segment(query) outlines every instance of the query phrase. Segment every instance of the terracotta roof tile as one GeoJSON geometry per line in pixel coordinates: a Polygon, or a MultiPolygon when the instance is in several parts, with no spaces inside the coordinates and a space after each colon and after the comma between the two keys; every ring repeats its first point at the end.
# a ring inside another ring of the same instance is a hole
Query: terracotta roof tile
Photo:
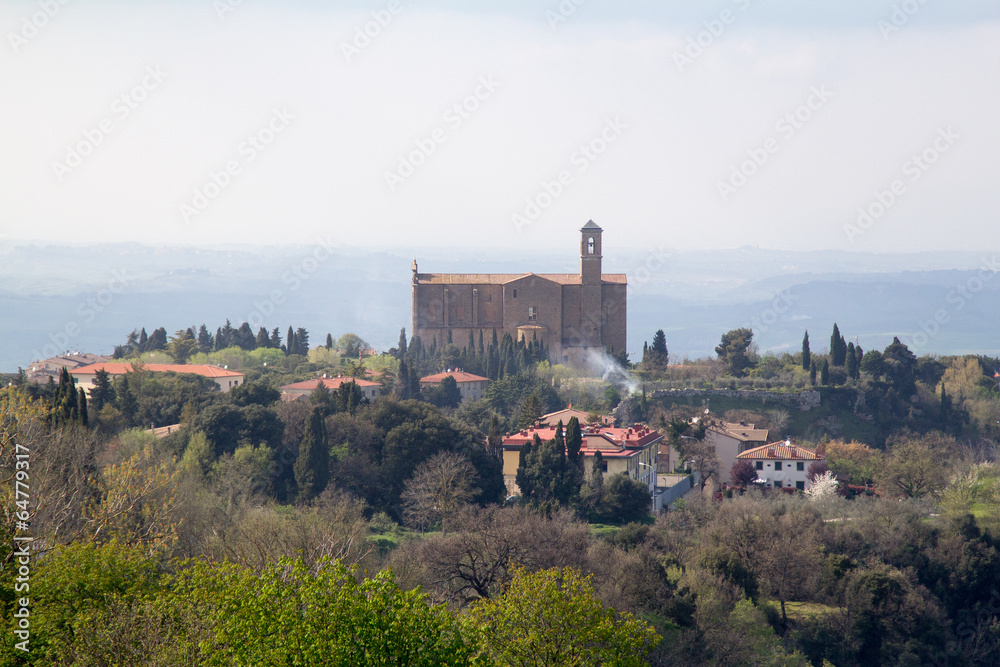
{"type": "MultiPolygon", "coordinates": [[[[143,365],[143,370],[153,372],[163,372],[190,373],[212,378],[221,377],[244,377],[243,373],[205,364],[157,364],[151,363],[143,365]]],[[[69,371],[70,375],[85,375],[94,374],[99,370],[104,370],[111,375],[121,375],[133,371],[132,364],[123,362],[103,362],[80,367],[69,371]]]]}
{"type": "Polygon", "coordinates": [[[792,460],[820,460],[826,457],[816,455],[815,451],[796,445],[788,441],[779,441],[747,450],[737,455],[737,459],[792,460]]]}
{"type": "Polygon", "coordinates": [[[420,379],[420,383],[435,384],[440,383],[444,378],[449,376],[454,377],[457,383],[489,381],[489,378],[484,377],[462,371],[451,371],[449,372],[443,372],[427,376],[420,379]]]}
{"type": "Polygon", "coordinates": [[[316,378],[286,385],[280,387],[281,390],[315,390],[319,385],[321,381],[327,389],[338,389],[342,384],[354,381],[360,387],[382,387],[380,383],[362,379],[357,379],[350,377],[343,377],[339,376],[334,378],[316,378]]]}

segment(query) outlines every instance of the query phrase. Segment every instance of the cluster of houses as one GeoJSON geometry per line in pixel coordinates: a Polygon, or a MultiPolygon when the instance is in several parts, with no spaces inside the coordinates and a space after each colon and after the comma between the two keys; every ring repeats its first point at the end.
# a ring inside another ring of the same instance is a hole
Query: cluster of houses
{"type": "MultiPolygon", "coordinates": [[[[617,425],[611,417],[601,417],[593,422],[594,415],[570,407],[545,415],[530,427],[505,436],[502,441],[503,471],[508,493],[516,496],[519,492],[515,479],[521,447],[533,441],[535,434],[543,441],[552,439],[559,423],[566,425],[574,416],[581,425],[583,440],[581,449],[587,476],[591,472],[595,456],[600,452],[603,472],[611,475],[622,473],[647,485],[655,503],[658,494],[664,495],[663,501],[680,495],[663,493],[689,478],[674,473],[686,467],[686,463],[661,433],[643,424],[617,425]]],[[[814,451],[787,441],[769,442],[769,432],[750,423],[718,421],[707,427],[705,438],[714,448],[719,461],[718,482],[731,485],[730,470],[737,460],[749,460],[757,471],[757,484],[771,488],[806,490],[811,485],[808,476],[809,465],[824,458],[814,451]]],[[[370,370],[367,379],[346,376],[320,377],[280,387],[282,400],[291,401],[310,395],[321,384],[333,392],[346,383],[355,382],[366,399],[373,400],[381,394],[382,384],[374,380],[375,375],[370,370]]],[[[244,373],[210,365],[145,364],[145,370],[151,372],[192,373],[212,379],[224,393],[246,382],[244,373]]],[[[453,377],[461,393],[463,402],[481,400],[490,381],[486,378],[455,368],[419,379],[422,386],[438,386],[445,377],[453,377]]],[[[81,388],[87,390],[93,387],[97,371],[103,370],[113,377],[132,371],[132,364],[121,362],[100,361],[72,368],[69,372],[81,388]]]]}

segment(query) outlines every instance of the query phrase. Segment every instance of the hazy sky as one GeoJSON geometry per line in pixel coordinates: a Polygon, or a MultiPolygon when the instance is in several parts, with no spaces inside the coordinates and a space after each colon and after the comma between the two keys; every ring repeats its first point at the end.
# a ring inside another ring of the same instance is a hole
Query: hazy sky
{"type": "Polygon", "coordinates": [[[4,1],[0,7],[0,88],[0,238],[72,242],[134,241],[159,244],[308,243],[322,236],[347,245],[562,246],[568,233],[592,218],[605,228],[606,246],[665,245],[676,248],[759,246],[792,249],[915,250],[1000,248],[1000,168],[1000,2],[936,0],[803,1],[751,0],[686,1],[550,0],[509,2],[196,0],[148,2],[81,0],[4,1]]]}

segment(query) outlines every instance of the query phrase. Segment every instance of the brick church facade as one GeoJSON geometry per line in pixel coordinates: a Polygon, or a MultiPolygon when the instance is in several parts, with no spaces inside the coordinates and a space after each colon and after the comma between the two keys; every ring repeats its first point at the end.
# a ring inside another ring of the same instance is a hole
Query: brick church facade
{"type": "Polygon", "coordinates": [[[522,338],[530,341],[536,337],[548,346],[551,362],[583,366],[589,353],[603,351],[618,354],[626,347],[626,274],[602,274],[602,229],[591,220],[580,231],[581,270],[579,274],[447,274],[419,273],[415,260],[412,267],[412,331],[427,347],[435,340],[439,346],[448,340],[449,329],[455,344],[464,345],[471,331],[477,341],[481,331],[488,342],[495,329],[499,338],[508,333],[516,340],[522,338]]]}

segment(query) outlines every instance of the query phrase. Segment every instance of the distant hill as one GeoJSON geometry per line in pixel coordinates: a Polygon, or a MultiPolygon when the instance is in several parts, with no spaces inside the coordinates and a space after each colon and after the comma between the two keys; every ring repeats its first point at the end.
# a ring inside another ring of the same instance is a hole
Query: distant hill
{"type": "MultiPolygon", "coordinates": [[[[485,257],[482,249],[428,250],[335,248],[329,254],[319,246],[205,248],[157,248],[131,244],[111,244],[86,247],[18,245],[0,242],[0,371],[11,371],[40,357],[76,350],[108,354],[133,328],[165,326],[168,332],[203,323],[213,329],[229,318],[235,326],[245,320],[268,327],[305,326],[316,343],[328,333],[356,332],[378,348],[394,347],[401,327],[410,328],[410,265],[415,255],[422,271],[463,272],[578,271],[579,258],[543,247],[485,257]]],[[[798,351],[804,329],[809,329],[814,352],[826,347],[834,320],[851,341],[856,337],[865,350],[884,347],[898,334],[920,354],[981,353],[1000,356],[1000,274],[993,273],[994,254],[946,253],[890,254],[773,251],[750,248],[690,252],[608,247],[605,251],[605,271],[628,273],[630,281],[628,312],[629,347],[634,358],[657,328],[665,329],[672,360],[710,355],[723,332],[741,326],[752,326],[761,349],[798,351]],[[935,332],[933,336],[922,334],[921,324],[935,332]]]]}

